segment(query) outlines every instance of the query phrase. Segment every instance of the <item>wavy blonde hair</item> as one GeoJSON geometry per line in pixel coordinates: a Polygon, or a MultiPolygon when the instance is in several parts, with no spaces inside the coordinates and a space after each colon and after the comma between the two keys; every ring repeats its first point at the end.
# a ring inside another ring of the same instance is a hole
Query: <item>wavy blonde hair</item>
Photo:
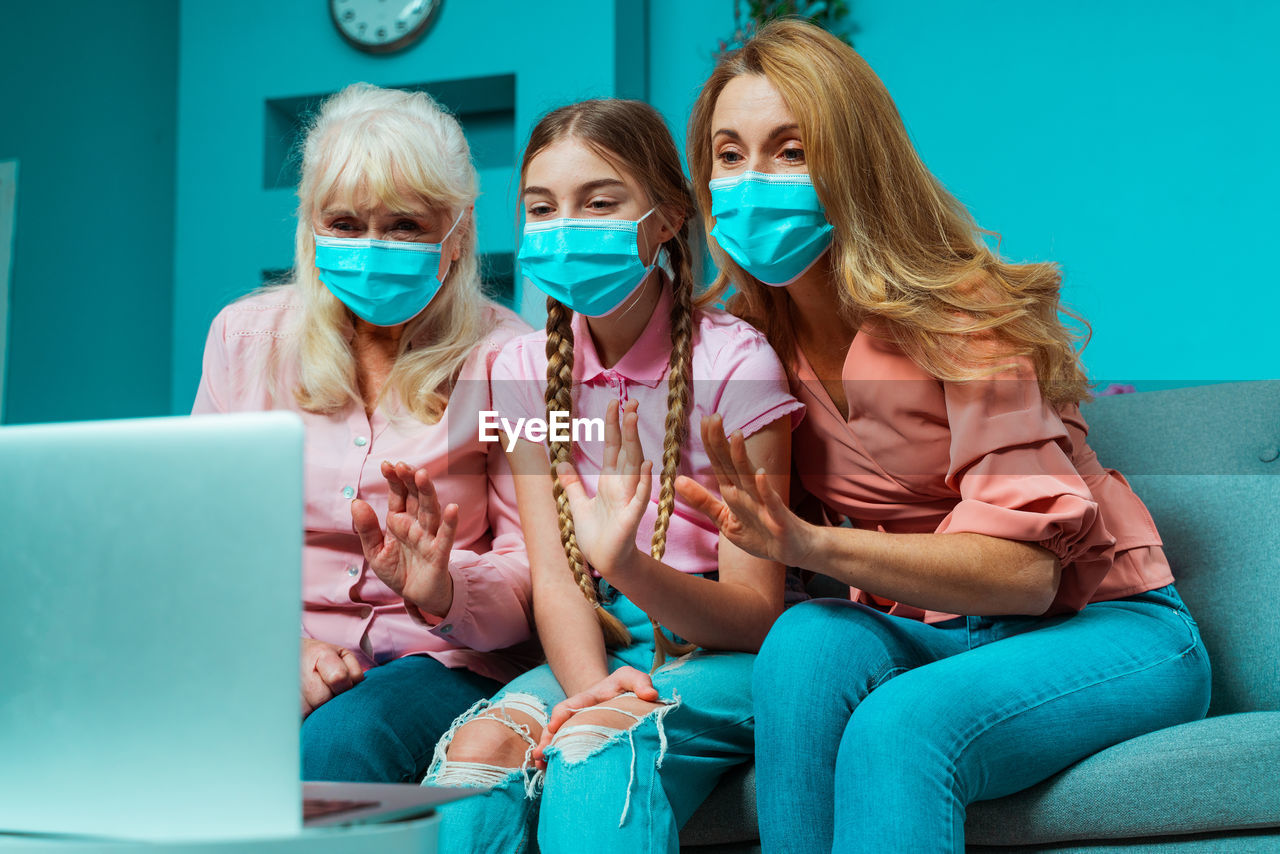
{"type": "Polygon", "coordinates": [[[351,204],[358,198],[369,194],[396,210],[421,202],[436,210],[447,211],[450,222],[461,215],[454,232],[461,239],[459,260],[452,262],[441,290],[424,311],[407,323],[400,340],[400,348],[379,399],[392,390],[412,415],[429,424],[438,420],[447,405],[450,387],[460,366],[492,325],[483,309],[487,302],[481,291],[472,206],[477,195],[477,180],[467,143],[458,122],[426,93],[386,89],[359,82],[326,99],[308,130],[303,147],[293,273],[285,287],[294,287],[302,300],[302,312],[292,341],[300,372],[294,398],[305,411],[334,414],[362,402],[351,344],[354,316],[320,281],[315,264],[314,228],[321,209],[331,204],[351,204]]]}
{"type": "MultiPolygon", "coordinates": [[[[711,227],[712,113],[726,83],[742,74],[763,75],[784,99],[799,125],[809,171],[835,236],[829,253],[844,316],[856,327],[873,318],[876,328],[930,375],[948,381],[971,380],[1011,368],[1018,357],[1029,357],[1046,400],[1059,404],[1089,398],[1088,382],[1077,357],[1081,339],[1087,340],[1087,322],[1059,304],[1061,273],[1054,263],[1011,264],[987,247],[983,235],[995,235],[979,227],[966,209],[925,167],[908,136],[898,111],[881,81],[856,51],[819,27],[797,20],[775,20],[721,61],[706,81],[692,110],[687,146],[690,170],[708,232],[711,227]],[[1084,324],[1086,334],[1078,334],[1063,323],[1060,310],[1084,324]]],[[[734,262],[712,240],[710,249],[720,270],[714,288],[737,287],[728,308],[761,328],[785,359],[793,356],[794,347],[785,288],[765,287],[734,262]]]]}
{"type": "MultiPolygon", "coordinates": [[[[691,365],[694,309],[714,299],[712,293],[695,297],[695,256],[689,223],[697,216],[693,195],[681,167],[679,154],[661,115],[650,105],[634,100],[596,99],[565,106],[544,115],[532,132],[521,166],[521,189],[531,161],[543,150],[562,139],[574,138],[636,180],[646,192],[656,214],[683,221],[675,235],[663,244],[673,269],[673,300],[670,318],[672,340],[668,374],[668,401],[660,478],[658,512],[649,552],[656,559],[662,559],[675,499],[674,484],[683,447],[688,438],[692,388],[691,365]]],[[[555,469],[560,462],[572,461],[572,442],[549,442],[554,493],[558,512],[561,539],[570,568],[584,597],[594,605],[607,646],[627,646],[633,639],[619,619],[600,607],[598,591],[577,543],[571,509],[555,469]]],[[[558,410],[572,413],[573,350],[572,311],[560,301],[547,298],[547,380],[545,399],[548,414],[558,410]]],[[[696,646],[675,644],[650,616],[655,642],[654,669],[667,658],[691,651],[696,646]]]]}

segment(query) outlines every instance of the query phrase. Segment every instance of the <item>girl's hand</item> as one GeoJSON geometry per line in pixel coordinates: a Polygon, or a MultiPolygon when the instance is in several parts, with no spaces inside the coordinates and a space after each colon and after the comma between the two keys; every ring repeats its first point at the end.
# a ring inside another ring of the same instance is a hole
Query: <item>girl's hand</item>
{"type": "Polygon", "coordinates": [[[546,770],[545,750],[560,727],[576,713],[609,701],[625,693],[634,693],[639,701],[658,702],[659,692],[654,688],[649,674],[625,665],[586,690],[567,698],[554,706],[533,755],[536,764],[539,769],[546,770]]]}
{"type": "Polygon", "coordinates": [[[441,616],[447,613],[453,598],[453,585],[449,570],[449,561],[458,523],[459,509],[456,504],[449,504],[441,510],[434,487],[425,468],[413,469],[402,461],[394,465],[384,461],[380,469],[390,488],[386,529],[389,536],[384,535],[375,511],[367,502],[355,498],[351,504],[353,524],[360,539],[365,558],[370,567],[385,584],[408,602],[427,614],[441,616]]]}
{"type": "Polygon", "coordinates": [[[606,578],[616,577],[640,553],[635,544],[639,524],[648,506],[652,487],[652,463],[644,458],[638,434],[637,401],[627,401],[620,418],[617,401],[611,401],[606,413],[604,461],[594,498],[587,496],[580,477],[570,463],[561,463],[556,469],[572,511],[578,544],[587,562],[606,578]]]}
{"type": "Polygon", "coordinates": [[[682,499],[710,519],[730,542],[754,556],[779,562],[785,565],[803,567],[807,565],[813,541],[812,526],[794,514],[772,486],[763,468],[756,469],[747,455],[744,438],[739,430],[729,437],[724,434],[722,417],[716,415],[701,419],[701,433],[705,448],[711,460],[721,495],[720,500],[697,481],[682,475],[675,481],[675,489],[682,499]]]}

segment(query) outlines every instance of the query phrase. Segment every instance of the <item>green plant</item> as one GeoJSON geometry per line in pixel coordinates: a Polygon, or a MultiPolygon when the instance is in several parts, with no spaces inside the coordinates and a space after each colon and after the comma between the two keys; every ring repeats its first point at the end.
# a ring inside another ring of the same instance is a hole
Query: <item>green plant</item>
{"type": "Polygon", "coordinates": [[[753,36],[757,29],[769,21],[777,18],[790,17],[806,20],[826,30],[852,46],[852,36],[857,30],[857,26],[849,20],[850,4],[847,0],[746,0],[747,11],[744,18],[741,0],[735,0],[734,7],[735,30],[731,36],[718,42],[717,57],[740,47],[753,36]]]}

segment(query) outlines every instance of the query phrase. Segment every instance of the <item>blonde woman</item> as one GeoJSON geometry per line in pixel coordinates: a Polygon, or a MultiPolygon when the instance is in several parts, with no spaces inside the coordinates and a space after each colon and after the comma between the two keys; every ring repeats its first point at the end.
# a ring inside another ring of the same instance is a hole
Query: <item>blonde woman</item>
{"type": "Polygon", "coordinates": [[[531,637],[529,575],[509,475],[499,446],[479,441],[479,413],[491,409],[489,371],[504,342],[529,328],[513,315],[480,295],[472,206],[478,189],[468,147],[457,122],[427,96],[357,84],[326,100],[305,140],[292,282],[252,294],[222,310],[210,329],[194,413],[287,409],[300,413],[306,428],[302,654],[303,774],[305,779],[392,782],[419,781],[438,739],[454,716],[522,670],[519,659],[496,651],[531,637]]]}
{"type": "Polygon", "coordinates": [[[462,851],[522,852],[535,831],[541,851],[678,850],[678,830],[725,770],[751,754],[750,673],[756,649],[784,605],[783,565],[747,554],[729,543],[674,495],[674,478],[683,474],[714,490],[712,465],[690,427],[706,418],[740,432],[777,490],[787,490],[791,423],[800,413],[776,356],[758,331],[695,298],[689,224],[695,208],[677,151],[659,114],[636,101],[600,100],[570,105],[546,115],[534,130],[522,162],[521,197],[526,220],[520,258],[525,277],[549,294],[547,330],[510,342],[495,367],[495,399],[505,419],[553,419],[556,413],[603,422],[603,436],[537,436],[517,430],[510,455],[533,574],[535,615],[549,663],[515,680],[493,702],[478,705],[441,744],[427,783],[486,786],[487,795],[458,802],[446,811],[441,847],[462,851]]]}
{"type": "Polygon", "coordinates": [[[831,576],[852,586],[852,599],[803,602],[780,619],[761,650],[755,673],[759,825],[765,851],[963,851],[966,804],[1015,792],[1112,743],[1203,716],[1209,700],[1209,667],[1195,624],[1178,596],[1151,517],[1120,474],[1101,467],[1088,445],[1078,404],[1088,393],[1072,337],[1059,318],[1059,273],[1052,264],[1009,264],[988,248],[971,216],[923,166],[883,85],[855,51],[821,30],[798,22],[772,23],[718,66],[695,102],[688,139],[691,170],[721,270],[740,289],[732,307],[762,327],[782,355],[807,414],[794,441],[797,477],[842,526],[815,526],[798,518],[732,439],[709,437],[709,452],[725,472],[722,502],[682,479],[679,489],[720,522],[723,534],[746,552],[831,576]]]}

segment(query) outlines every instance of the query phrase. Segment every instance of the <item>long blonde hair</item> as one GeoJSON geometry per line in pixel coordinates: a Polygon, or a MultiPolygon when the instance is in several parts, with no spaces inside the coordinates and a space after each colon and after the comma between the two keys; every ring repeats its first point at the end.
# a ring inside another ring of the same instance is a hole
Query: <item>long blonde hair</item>
{"type": "MultiPolygon", "coordinates": [[[[1029,356],[1045,398],[1056,404],[1088,398],[1088,382],[1078,360],[1079,335],[1064,324],[1058,312],[1081,318],[1059,305],[1060,269],[1053,263],[1012,264],[1001,259],[982,239],[985,234],[962,204],[942,186],[922,162],[883,83],[852,48],[816,26],[796,20],[776,20],[763,27],[744,46],[723,58],[699,93],[690,118],[687,148],[690,170],[708,232],[711,228],[712,116],[723,86],[740,74],[762,75],[781,94],[799,124],[809,171],[834,232],[830,260],[843,314],[856,327],[874,317],[874,326],[931,376],[950,381],[976,379],[1010,367],[1016,357],[1029,356]]],[[[711,241],[711,251],[720,271],[715,287],[737,286],[728,308],[759,326],[785,359],[794,352],[786,289],[761,285],[711,241]]]]}
{"type": "MultiPolygon", "coordinates": [[[[670,319],[672,346],[668,372],[668,402],[660,477],[658,511],[649,551],[655,559],[662,559],[675,498],[674,485],[683,446],[688,438],[692,390],[691,363],[694,307],[705,304],[714,297],[710,293],[695,298],[695,254],[690,237],[690,221],[697,215],[693,197],[681,168],[679,154],[659,112],[638,100],[596,99],[565,106],[545,115],[533,130],[521,164],[521,187],[533,159],[550,145],[565,138],[576,139],[636,179],[646,191],[657,215],[677,217],[683,222],[675,235],[664,244],[673,269],[673,300],[670,319]]],[[[562,545],[580,591],[595,609],[608,646],[622,646],[631,643],[631,635],[621,621],[599,606],[598,592],[577,543],[571,508],[555,470],[558,463],[572,460],[572,442],[549,442],[553,481],[562,545]]],[[[547,298],[547,386],[544,394],[549,420],[553,411],[572,412],[573,346],[572,311],[558,300],[547,298]]],[[[695,646],[674,644],[663,632],[657,621],[650,618],[655,640],[655,669],[665,658],[691,651],[695,646]]]]}
{"type": "Polygon", "coordinates": [[[350,203],[361,194],[370,194],[396,209],[425,201],[437,209],[448,208],[450,221],[461,215],[454,233],[460,235],[461,257],[450,265],[443,287],[425,311],[408,322],[400,340],[400,348],[381,395],[393,390],[414,417],[431,424],[443,414],[456,371],[490,329],[480,284],[472,206],[477,194],[477,181],[468,146],[457,121],[425,93],[386,89],[358,82],[325,100],[305,138],[298,198],[295,263],[290,283],[302,299],[303,310],[293,340],[300,373],[293,397],[304,410],[324,414],[337,413],[362,402],[350,340],[354,315],[321,283],[315,264],[314,228],[319,211],[330,203],[350,203]],[[403,198],[404,190],[418,198],[403,198]]]}

